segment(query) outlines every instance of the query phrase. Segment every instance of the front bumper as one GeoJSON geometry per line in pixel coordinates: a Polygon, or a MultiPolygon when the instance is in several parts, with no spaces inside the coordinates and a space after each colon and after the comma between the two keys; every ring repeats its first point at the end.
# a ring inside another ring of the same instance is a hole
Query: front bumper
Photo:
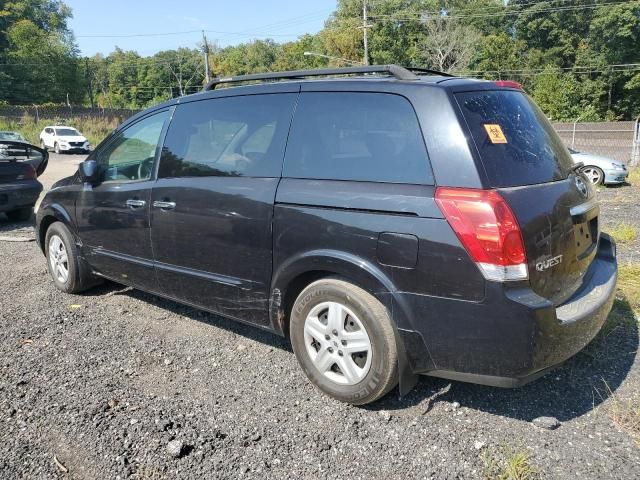
{"type": "Polygon", "coordinates": [[[43,188],[41,184],[36,180],[27,180],[23,181],[16,181],[12,183],[0,185],[0,212],[5,212],[15,210],[19,208],[34,206],[43,188]]]}
{"type": "Polygon", "coordinates": [[[626,169],[624,170],[608,170],[604,171],[605,176],[604,181],[605,184],[616,184],[625,183],[630,172],[626,169]]]}
{"type": "Polygon", "coordinates": [[[77,146],[65,145],[59,144],[59,148],[61,152],[70,153],[88,153],[90,152],[90,148],[82,146],[77,146]]]}
{"type": "Polygon", "coordinates": [[[617,278],[617,266],[614,242],[606,234],[602,234],[598,248],[598,253],[585,275],[583,286],[563,305],[556,307],[527,287],[511,288],[495,282],[488,282],[486,300],[477,303],[449,299],[405,298],[411,306],[412,314],[421,316],[420,327],[413,330],[399,328],[412,370],[416,373],[500,387],[516,387],[537,379],[546,372],[579,352],[597,335],[609,314],[615,297],[617,278]]]}

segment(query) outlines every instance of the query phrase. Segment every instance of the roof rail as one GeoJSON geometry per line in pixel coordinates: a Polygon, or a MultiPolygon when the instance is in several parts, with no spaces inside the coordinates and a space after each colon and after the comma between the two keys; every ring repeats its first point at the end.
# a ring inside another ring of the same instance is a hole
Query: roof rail
{"type": "Polygon", "coordinates": [[[243,75],[231,77],[221,77],[211,80],[204,88],[204,90],[214,90],[218,85],[230,83],[240,83],[250,81],[288,79],[299,79],[307,77],[324,76],[347,75],[373,73],[387,73],[399,80],[418,80],[419,77],[406,68],[396,65],[375,65],[373,66],[364,66],[340,68],[288,71],[243,75]]]}
{"type": "Polygon", "coordinates": [[[436,70],[429,69],[418,67],[403,67],[410,71],[418,73],[418,74],[423,73],[442,76],[447,77],[455,77],[456,75],[436,70]]]}

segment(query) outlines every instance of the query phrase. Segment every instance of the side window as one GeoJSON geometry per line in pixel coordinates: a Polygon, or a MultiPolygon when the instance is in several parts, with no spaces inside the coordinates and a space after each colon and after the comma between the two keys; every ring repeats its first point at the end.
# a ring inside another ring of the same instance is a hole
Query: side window
{"type": "Polygon", "coordinates": [[[398,95],[379,93],[349,93],[307,92],[300,96],[289,138],[283,173],[286,177],[299,178],[364,181],[394,183],[433,184],[433,179],[423,137],[413,108],[407,99],[398,95]]]}
{"type": "Polygon", "coordinates": [[[214,176],[233,176],[272,177],[280,175],[283,152],[296,94],[284,93],[218,98],[181,104],[177,107],[166,137],[159,168],[159,178],[214,176]]]}
{"type": "Polygon", "coordinates": [[[103,181],[137,181],[150,179],[156,150],[164,123],[168,116],[168,111],[164,111],[146,118],[132,125],[115,137],[98,156],[98,161],[103,181]]]}

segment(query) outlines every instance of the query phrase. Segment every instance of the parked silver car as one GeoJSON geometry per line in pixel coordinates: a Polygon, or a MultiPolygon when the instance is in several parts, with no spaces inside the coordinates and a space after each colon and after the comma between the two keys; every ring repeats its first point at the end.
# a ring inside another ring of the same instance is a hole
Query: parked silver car
{"type": "Polygon", "coordinates": [[[570,148],[568,149],[575,163],[583,162],[584,166],[581,171],[594,185],[604,184],[618,184],[626,182],[629,172],[624,163],[609,158],[587,153],[577,151],[570,148]]]}

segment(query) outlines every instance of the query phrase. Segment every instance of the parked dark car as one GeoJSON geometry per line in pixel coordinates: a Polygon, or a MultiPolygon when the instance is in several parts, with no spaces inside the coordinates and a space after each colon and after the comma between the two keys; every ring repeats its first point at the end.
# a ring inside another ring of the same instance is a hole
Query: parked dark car
{"type": "Polygon", "coordinates": [[[24,221],[31,218],[34,206],[43,188],[37,178],[46,169],[48,162],[48,152],[22,141],[14,141],[0,140],[0,211],[6,214],[10,221],[24,221]]]}
{"type": "Polygon", "coordinates": [[[480,81],[392,65],[330,70],[272,73],[215,80],[201,93],[163,103],[129,119],[96,148],[74,176],[57,183],[45,197],[37,216],[37,234],[56,287],[66,292],[81,292],[103,277],[288,336],[304,372],[315,385],[334,398],[360,405],[377,400],[400,382],[400,393],[410,390],[418,373],[503,387],[516,387],[536,378],[581,350],[598,333],[613,303],[617,274],[616,251],[612,238],[600,232],[599,209],[589,182],[575,170],[568,152],[541,111],[516,83],[480,81]],[[255,84],[218,89],[244,82],[255,84]]]}

